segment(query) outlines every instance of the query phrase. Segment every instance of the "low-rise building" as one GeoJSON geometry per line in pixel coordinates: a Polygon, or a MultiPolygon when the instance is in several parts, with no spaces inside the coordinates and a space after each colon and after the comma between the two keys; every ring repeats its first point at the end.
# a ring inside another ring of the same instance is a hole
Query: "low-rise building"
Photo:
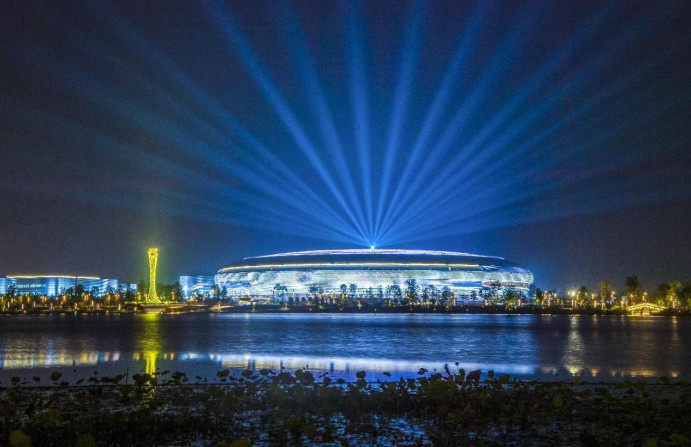
{"type": "Polygon", "coordinates": [[[188,299],[196,297],[211,297],[214,292],[214,276],[179,276],[179,283],[184,299],[188,299]]]}
{"type": "Polygon", "coordinates": [[[29,295],[33,296],[38,295],[50,297],[58,296],[68,292],[70,289],[76,290],[80,285],[84,292],[88,293],[96,297],[99,297],[107,293],[113,293],[119,290],[119,282],[115,279],[107,279],[91,276],[61,275],[12,275],[0,279],[0,295],[5,295],[9,291],[13,291],[15,295],[29,295]]]}

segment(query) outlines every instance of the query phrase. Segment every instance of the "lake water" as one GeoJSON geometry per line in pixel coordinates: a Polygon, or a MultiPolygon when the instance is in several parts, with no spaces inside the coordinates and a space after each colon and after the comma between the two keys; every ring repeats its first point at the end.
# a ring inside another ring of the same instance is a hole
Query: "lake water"
{"type": "Polygon", "coordinates": [[[492,370],[525,378],[564,380],[576,374],[589,381],[610,381],[630,377],[672,377],[691,378],[691,318],[544,315],[471,315],[255,314],[198,314],[154,315],[100,315],[0,316],[0,379],[4,385],[10,377],[46,377],[53,371],[60,371],[70,381],[89,376],[159,370],[182,371],[189,375],[215,379],[215,372],[227,368],[237,372],[247,368],[295,369],[305,368],[334,377],[353,378],[357,370],[366,370],[370,379],[416,376],[419,369],[444,371],[445,365],[453,372],[458,368],[492,370]]]}

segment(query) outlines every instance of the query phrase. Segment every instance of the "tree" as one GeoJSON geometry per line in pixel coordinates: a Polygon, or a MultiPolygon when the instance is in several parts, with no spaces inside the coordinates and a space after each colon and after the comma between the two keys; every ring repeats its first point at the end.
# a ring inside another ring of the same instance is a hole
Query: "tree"
{"type": "Polygon", "coordinates": [[[480,296],[489,304],[496,304],[499,300],[500,295],[502,287],[501,283],[498,281],[494,281],[482,286],[480,292],[480,296]]]}
{"type": "Polygon", "coordinates": [[[636,274],[631,276],[626,278],[625,284],[626,288],[626,294],[629,304],[634,304],[638,303],[642,301],[643,291],[643,287],[636,274]]]}
{"type": "Polygon", "coordinates": [[[592,292],[585,286],[581,286],[576,293],[576,299],[579,304],[585,307],[592,307],[593,302],[592,301],[592,292]]]}
{"type": "Polygon", "coordinates": [[[609,301],[612,296],[613,288],[612,290],[612,285],[611,281],[604,279],[606,280],[601,280],[598,284],[598,294],[600,299],[603,303],[609,301]]]}
{"type": "Polygon", "coordinates": [[[175,300],[182,301],[183,297],[183,293],[182,288],[179,282],[175,282],[172,287],[171,294],[171,300],[175,300]]]}
{"type": "Polygon", "coordinates": [[[140,280],[137,286],[137,291],[142,298],[144,297],[144,296],[147,292],[147,286],[143,279],[140,279],[140,280]]]}
{"type": "Polygon", "coordinates": [[[691,309],[691,283],[685,283],[681,288],[678,294],[679,301],[680,307],[683,307],[687,309],[691,309]]]}
{"type": "Polygon", "coordinates": [[[682,287],[682,283],[679,281],[673,281],[669,283],[668,300],[672,308],[676,309],[678,305],[679,292],[681,291],[682,287]]]}
{"type": "Polygon", "coordinates": [[[125,301],[134,301],[135,299],[135,294],[129,284],[127,284],[125,291],[125,301]]]}
{"type": "Polygon", "coordinates": [[[548,306],[557,305],[559,300],[558,299],[557,290],[555,289],[550,290],[552,291],[547,291],[546,294],[547,304],[548,306]]]}
{"type": "Polygon", "coordinates": [[[285,285],[280,284],[276,284],[274,287],[274,293],[275,297],[280,298],[278,299],[284,300],[285,296],[288,291],[288,287],[285,285]]]}
{"type": "Polygon", "coordinates": [[[514,288],[510,287],[505,289],[503,295],[503,299],[504,303],[510,306],[516,306],[521,298],[522,296],[519,291],[514,288]]]}
{"type": "MultiPolygon", "coordinates": [[[[168,301],[172,295],[173,291],[173,285],[165,284],[157,284],[157,294],[159,298],[163,301],[168,301]]],[[[219,288],[219,292],[220,294],[220,290],[219,288]]]]}
{"type": "Polygon", "coordinates": [[[669,308],[676,309],[679,305],[679,294],[682,288],[682,284],[678,281],[675,281],[668,284],[664,283],[659,285],[657,290],[653,297],[656,304],[669,308]]]}
{"type": "Polygon", "coordinates": [[[395,301],[400,301],[402,297],[402,291],[399,285],[395,284],[389,287],[390,292],[389,292],[392,297],[393,297],[395,301]]]}
{"type": "Polygon", "coordinates": [[[318,300],[319,286],[318,286],[314,284],[309,286],[309,292],[314,298],[315,303],[318,300]]]}
{"type": "Polygon", "coordinates": [[[406,297],[410,300],[416,300],[418,296],[420,290],[420,286],[418,284],[416,280],[411,278],[405,281],[406,285],[406,297]]]}
{"type": "Polygon", "coordinates": [[[428,285],[427,288],[427,292],[432,302],[434,302],[438,301],[439,296],[440,292],[434,285],[428,285]]]}
{"type": "Polygon", "coordinates": [[[663,306],[667,306],[667,300],[669,289],[669,285],[665,283],[661,283],[663,284],[659,284],[657,289],[653,296],[653,302],[658,305],[663,306]]]}
{"type": "Polygon", "coordinates": [[[444,303],[453,300],[454,296],[451,290],[448,286],[443,286],[441,290],[441,297],[444,303]]]}
{"type": "Polygon", "coordinates": [[[535,298],[538,304],[538,305],[543,306],[545,302],[545,292],[540,289],[541,288],[536,288],[535,293],[535,298]]]}
{"type": "Polygon", "coordinates": [[[357,291],[358,289],[356,284],[352,284],[352,282],[349,287],[350,297],[353,299],[355,299],[357,295],[357,291]]]}

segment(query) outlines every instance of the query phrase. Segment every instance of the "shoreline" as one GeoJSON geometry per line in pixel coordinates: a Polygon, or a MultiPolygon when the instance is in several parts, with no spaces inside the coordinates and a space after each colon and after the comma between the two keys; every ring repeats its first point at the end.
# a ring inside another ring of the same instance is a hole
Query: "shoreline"
{"type": "Polygon", "coordinates": [[[620,316],[676,316],[687,317],[691,316],[691,310],[674,310],[670,309],[648,314],[633,314],[623,309],[574,309],[558,307],[549,307],[527,306],[516,308],[509,308],[501,306],[425,306],[419,305],[383,306],[343,307],[334,305],[308,306],[246,305],[225,307],[219,310],[210,305],[206,307],[195,306],[190,308],[181,308],[180,304],[175,303],[170,310],[164,309],[159,312],[148,312],[140,310],[135,304],[119,310],[106,308],[96,309],[85,308],[71,309],[57,309],[37,308],[0,312],[0,315],[111,315],[152,313],[157,314],[177,314],[198,313],[243,314],[254,313],[261,314],[265,313],[270,314],[437,314],[441,315],[474,314],[481,314],[494,315],[498,314],[533,315],[575,315],[620,316]]]}

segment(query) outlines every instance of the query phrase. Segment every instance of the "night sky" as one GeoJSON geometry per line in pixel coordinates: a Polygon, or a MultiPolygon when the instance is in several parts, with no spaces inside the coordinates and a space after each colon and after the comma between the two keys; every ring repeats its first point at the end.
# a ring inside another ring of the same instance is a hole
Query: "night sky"
{"type": "Polygon", "coordinates": [[[89,274],[135,282],[146,277],[146,248],[159,245],[161,277],[170,283],[180,274],[212,274],[226,262],[247,256],[305,249],[378,247],[441,249],[502,256],[531,268],[538,286],[563,289],[610,278],[620,290],[627,275],[637,274],[650,291],[663,281],[691,281],[691,6],[689,2],[448,2],[206,1],[9,1],[0,4],[0,274],[89,274]]]}

